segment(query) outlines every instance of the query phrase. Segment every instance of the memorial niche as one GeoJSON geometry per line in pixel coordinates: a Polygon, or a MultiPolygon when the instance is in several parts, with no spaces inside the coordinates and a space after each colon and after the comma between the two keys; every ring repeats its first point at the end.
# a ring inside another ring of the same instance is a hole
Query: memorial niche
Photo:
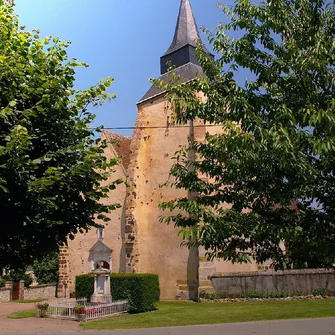
{"type": "Polygon", "coordinates": [[[90,249],[90,259],[92,268],[91,273],[94,274],[94,292],[91,298],[91,303],[108,303],[112,302],[111,290],[110,285],[110,279],[112,256],[112,250],[104,243],[102,239],[98,239],[94,246],[90,249]]]}

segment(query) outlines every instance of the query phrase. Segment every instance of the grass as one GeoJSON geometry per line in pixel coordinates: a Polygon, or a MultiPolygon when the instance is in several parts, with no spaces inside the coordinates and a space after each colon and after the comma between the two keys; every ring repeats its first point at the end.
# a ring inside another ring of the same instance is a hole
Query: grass
{"type": "Polygon", "coordinates": [[[8,318],[15,319],[21,319],[35,317],[36,315],[36,309],[29,309],[21,311],[11,313],[8,317],[8,318]]]}
{"type": "Polygon", "coordinates": [[[12,302],[19,303],[36,303],[48,300],[48,298],[44,299],[39,299],[23,300],[16,300],[12,302]]]}
{"type": "Polygon", "coordinates": [[[314,318],[335,316],[335,300],[329,299],[323,300],[297,301],[242,302],[240,303],[203,303],[181,302],[162,302],[158,303],[156,311],[141,314],[127,315],[83,323],[80,324],[83,329],[121,329],[142,328],[165,327],[208,324],[242,322],[268,320],[295,319],[296,318],[314,318]]]}

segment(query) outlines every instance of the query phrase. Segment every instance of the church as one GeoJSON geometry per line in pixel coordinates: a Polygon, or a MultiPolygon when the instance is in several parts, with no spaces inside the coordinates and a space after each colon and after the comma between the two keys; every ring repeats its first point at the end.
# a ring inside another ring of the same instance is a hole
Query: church
{"type": "MultiPolygon", "coordinates": [[[[190,134],[200,141],[204,139],[206,132],[215,133],[223,131],[218,127],[197,126],[202,122],[195,122],[187,127],[169,127],[173,114],[169,107],[165,92],[153,85],[137,103],[138,113],[134,132],[131,138],[107,131],[102,132],[102,139],[109,142],[104,154],[109,158],[120,156],[121,160],[109,182],[118,178],[127,179],[127,187],[124,183],[109,193],[110,197],[102,200],[105,204],[118,203],[123,206],[109,214],[110,220],[103,231],[93,229],[84,234],[78,234],[73,241],[69,241],[68,246],[61,248],[59,259],[58,297],[70,297],[75,291],[75,276],[91,272],[90,250],[99,238],[112,252],[110,267],[111,272],[152,273],[159,275],[161,300],[188,299],[197,299],[199,293],[203,291],[212,292],[210,277],[215,274],[258,270],[256,264],[235,264],[218,260],[209,263],[203,249],[191,249],[181,246],[182,240],[174,226],[161,223],[158,219],[164,214],[158,207],[159,203],[188,195],[186,190],[159,187],[169,179],[169,172],[173,162],[172,158],[182,145],[186,145],[190,134]]],[[[190,0],[181,0],[180,8],[172,44],[161,58],[161,79],[167,78],[170,63],[174,65],[173,71],[185,81],[190,81],[203,72],[196,57],[196,41],[201,37],[191,7],[190,0]]]]}

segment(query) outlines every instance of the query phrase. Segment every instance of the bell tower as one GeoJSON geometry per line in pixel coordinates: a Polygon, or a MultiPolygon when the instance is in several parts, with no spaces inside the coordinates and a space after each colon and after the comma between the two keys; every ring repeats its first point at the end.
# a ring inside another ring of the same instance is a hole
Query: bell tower
{"type": "MultiPolygon", "coordinates": [[[[173,113],[165,96],[165,92],[158,87],[152,86],[137,104],[138,113],[131,145],[130,165],[128,170],[129,184],[126,201],[125,244],[127,271],[139,273],[154,273],[159,275],[161,294],[161,299],[197,299],[199,283],[199,253],[197,249],[189,249],[181,246],[182,240],[177,229],[171,225],[167,225],[160,222],[160,217],[168,214],[161,211],[158,207],[161,202],[190,196],[186,190],[160,187],[169,179],[170,170],[174,162],[172,158],[181,147],[188,144],[188,139],[191,135],[198,139],[204,139],[206,130],[205,126],[195,127],[197,121],[188,125],[170,127],[170,121],[173,113]]],[[[169,78],[169,63],[175,66],[172,71],[184,81],[195,79],[198,74],[202,74],[202,70],[196,56],[196,44],[200,38],[199,33],[189,0],[181,0],[178,18],[172,43],[161,59],[161,74],[160,79],[165,80],[169,78]]]]}
{"type": "MultiPolygon", "coordinates": [[[[193,13],[190,2],[189,0],[182,0],[180,6],[179,13],[176,26],[173,40],[169,48],[161,58],[161,74],[167,73],[170,64],[174,65],[177,68],[188,63],[191,63],[200,66],[196,56],[196,45],[200,38],[199,32],[193,13]]],[[[213,56],[209,52],[208,53],[212,58],[213,56]]]]}

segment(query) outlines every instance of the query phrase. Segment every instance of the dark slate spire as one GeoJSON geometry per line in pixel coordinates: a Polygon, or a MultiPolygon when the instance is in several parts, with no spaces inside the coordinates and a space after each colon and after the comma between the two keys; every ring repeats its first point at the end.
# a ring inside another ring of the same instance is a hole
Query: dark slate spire
{"type": "Polygon", "coordinates": [[[182,47],[189,45],[196,47],[196,40],[200,39],[198,28],[195,20],[191,6],[189,0],[182,0],[181,3],[174,36],[173,41],[167,51],[164,55],[166,55],[176,51],[182,47]]]}
{"type": "Polygon", "coordinates": [[[165,54],[161,58],[161,74],[167,73],[169,66],[168,62],[177,67],[190,63],[194,64],[199,65],[196,55],[195,49],[197,40],[200,40],[199,30],[198,29],[189,0],[181,0],[180,8],[174,37],[171,45],[165,54]]]}
{"type": "MultiPolygon", "coordinates": [[[[203,71],[196,57],[196,43],[200,38],[199,33],[189,0],[181,0],[181,3],[173,42],[167,51],[161,58],[161,74],[160,79],[164,81],[169,81],[170,79],[168,74],[169,64],[170,63],[176,68],[172,71],[184,81],[187,82],[194,79],[199,75],[203,74],[203,71]]],[[[159,96],[166,92],[159,87],[153,85],[148,91],[140,100],[137,104],[140,104],[159,96]]],[[[213,58],[215,57],[206,50],[209,56],[213,58]]]]}

